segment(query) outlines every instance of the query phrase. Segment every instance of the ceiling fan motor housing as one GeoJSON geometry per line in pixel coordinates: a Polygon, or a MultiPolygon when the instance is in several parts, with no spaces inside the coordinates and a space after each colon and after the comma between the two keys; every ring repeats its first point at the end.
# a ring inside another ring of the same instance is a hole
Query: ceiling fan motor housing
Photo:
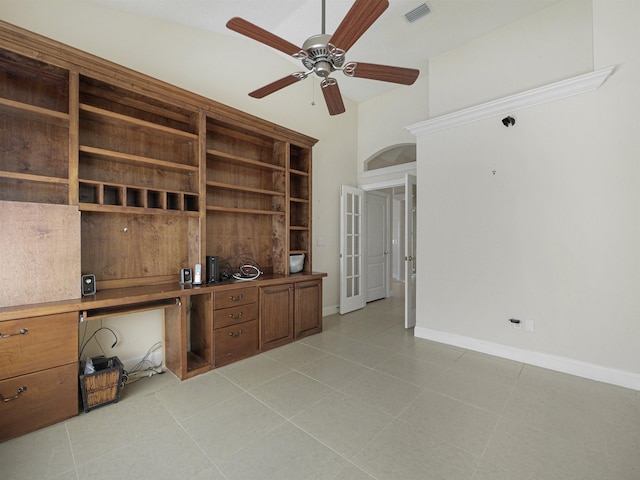
{"type": "Polygon", "coordinates": [[[330,48],[328,43],[331,37],[330,35],[320,34],[311,37],[304,42],[302,49],[306,52],[306,56],[301,59],[307,69],[312,70],[320,77],[326,78],[331,73],[342,66],[344,62],[344,54],[336,54],[338,49],[330,48]]]}

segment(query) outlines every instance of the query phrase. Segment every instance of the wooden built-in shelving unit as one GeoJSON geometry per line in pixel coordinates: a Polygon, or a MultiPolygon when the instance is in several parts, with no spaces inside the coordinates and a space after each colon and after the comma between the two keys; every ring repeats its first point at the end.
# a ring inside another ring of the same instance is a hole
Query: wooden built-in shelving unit
{"type": "MultiPolygon", "coordinates": [[[[77,321],[98,320],[129,313],[161,309],[164,313],[164,358],[167,365],[181,380],[321,330],[322,274],[312,272],[312,148],[317,140],[0,21],[0,200],[2,212],[16,212],[13,218],[5,214],[2,221],[18,223],[23,215],[40,222],[22,230],[36,233],[1,245],[26,265],[46,270],[46,275],[36,276],[23,295],[13,287],[11,303],[0,306],[0,331],[12,333],[0,342],[0,364],[6,365],[26,344],[36,359],[21,371],[9,368],[0,373],[0,391],[34,379],[36,387],[29,387],[28,407],[24,407],[20,391],[7,408],[17,409],[16,419],[30,418],[22,424],[12,421],[13,413],[0,412],[0,441],[61,420],[77,413],[77,321]],[[232,280],[201,286],[179,285],[179,271],[199,263],[205,266],[206,256],[230,257],[251,254],[264,274],[251,283],[232,280]],[[73,240],[71,268],[59,268],[59,238],[73,240]],[[95,275],[98,293],[81,299],[79,273],[95,275]],[[290,254],[306,254],[302,273],[289,274],[290,254]],[[63,298],[47,299],[46,292],[52,283],[71,287],[57,290],[63,298]],[[48,344],[45,333],[58,324],[60,329],[48,344]],[[24,323],[35,330],[28,337],[18,333],[24,323]],[[32,337],[43,341],[47,347],[29,343],[32,337]],[[43,294],[33,303],[32,289],[43,294]]],[[[12,283],[11,272],[5,273],[4,284],[12,283]]]]}

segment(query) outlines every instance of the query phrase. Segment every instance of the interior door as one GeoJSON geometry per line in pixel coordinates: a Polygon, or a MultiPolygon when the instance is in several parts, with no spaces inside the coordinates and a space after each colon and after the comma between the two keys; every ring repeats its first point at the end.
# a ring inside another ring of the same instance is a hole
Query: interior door
{"type": "Polygon", "coordinates": [[[405,274],[405,328],[411,328],[415,326],[416,322],[416,233],[417,209],[417,197],[416,176],[407,174],[405,178],[405,274]]]}
{"type": "Polygon", "coordinates": [[[365,307],[365,291],[363,283],[363,254],[362,241],[364,210],[364,191],[357,188],[343,185],[341,189],[340,250],[340,313],[343,314],[365,307]]]}
{"type": "Polygon", "coordinates": [[[366,192],[366,234],[365,238],[366,266],[366,302],[374,301],[389,296],[389,226],[389,206],[390,198],[388,194],[381,192],[366,192]]]}

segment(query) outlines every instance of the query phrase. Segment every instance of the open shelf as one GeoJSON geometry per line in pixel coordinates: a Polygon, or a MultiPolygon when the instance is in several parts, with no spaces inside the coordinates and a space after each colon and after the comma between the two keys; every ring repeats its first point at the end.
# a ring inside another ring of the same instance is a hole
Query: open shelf
{"type": "Polygon", "coordinates": [[[67,113],[40,107],[0,97],[0,114],[15,116],[19,116],[29,120],[37,121],[45,123],[49,123],[58,126],[69,127],[69,114],[67,113]]]}
{"type": "Polygon", "coordinates": [[[166,170],[172,170],[182,172],[191,172],[196,173],[200,170],[194,165],[186,165],[173,162],[119,152],[81,145],[78,150],[87,156],[91,156],[124,164],[135,164],[159,168],[166,170]]]}
{"type": "Polygon", "coordinates": [[[284,196],[285,192],[248,187],[240,185],[228,184],[220,182],[207,181],[207,186],[213,187],[225,190],[228,190],[266,195],[273,196],[284,196]]]}
{"type": "Polygon", "coordinates": [[[207,211],[213,211],[239,213],[245,214],[268,215],[280,215],[284,216],[285,212],[276,211],[272,210],[260,210],[256,209],[228,207],[214,206],[207,206],[207,211]]]}
{"type": "Polygon", "coordinates": [[[274,171],[285,171],[284,167],[263,161],[255,160],[238,155],[233,154],[211,149],[208,149],[206,154],[219,161],[237,165],[254,167],[256,168],[274,171]]]}
{"type": "Polygon", "coordinates": [[[0,50],[0,98],[4,99],[3,103],[12,107],[33,112],[37,114],[56,118],[58,114],[69,114],[69,72],[59,67],[6,50],[0,50]]]}
{"type": "Polygon", "coordinates": [[[192,133],[183,131],[131,117],[110,111],[84,104],[80,104],[80,111],[86,113],[84,117],[120,126],[125,125],[144,128],[166,135],[172,135],[185,138],[192,140],[197,140],[198,136],[192,133]]]}

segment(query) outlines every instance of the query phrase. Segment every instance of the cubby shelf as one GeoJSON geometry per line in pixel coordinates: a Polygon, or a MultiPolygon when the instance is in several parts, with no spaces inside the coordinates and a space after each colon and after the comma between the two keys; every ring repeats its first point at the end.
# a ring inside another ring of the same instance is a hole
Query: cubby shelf
{"type": "Polygon", "coordinates": [[[142,210],[146,213],[174,213],[183,212],[198,216],[198,195],[192,193],[160,190],[121,184],[112,184],[88,180],[80,180],[80,210],[85,211],[102,211],[121,212],[128,211],[138,213],[142,210]]]}

